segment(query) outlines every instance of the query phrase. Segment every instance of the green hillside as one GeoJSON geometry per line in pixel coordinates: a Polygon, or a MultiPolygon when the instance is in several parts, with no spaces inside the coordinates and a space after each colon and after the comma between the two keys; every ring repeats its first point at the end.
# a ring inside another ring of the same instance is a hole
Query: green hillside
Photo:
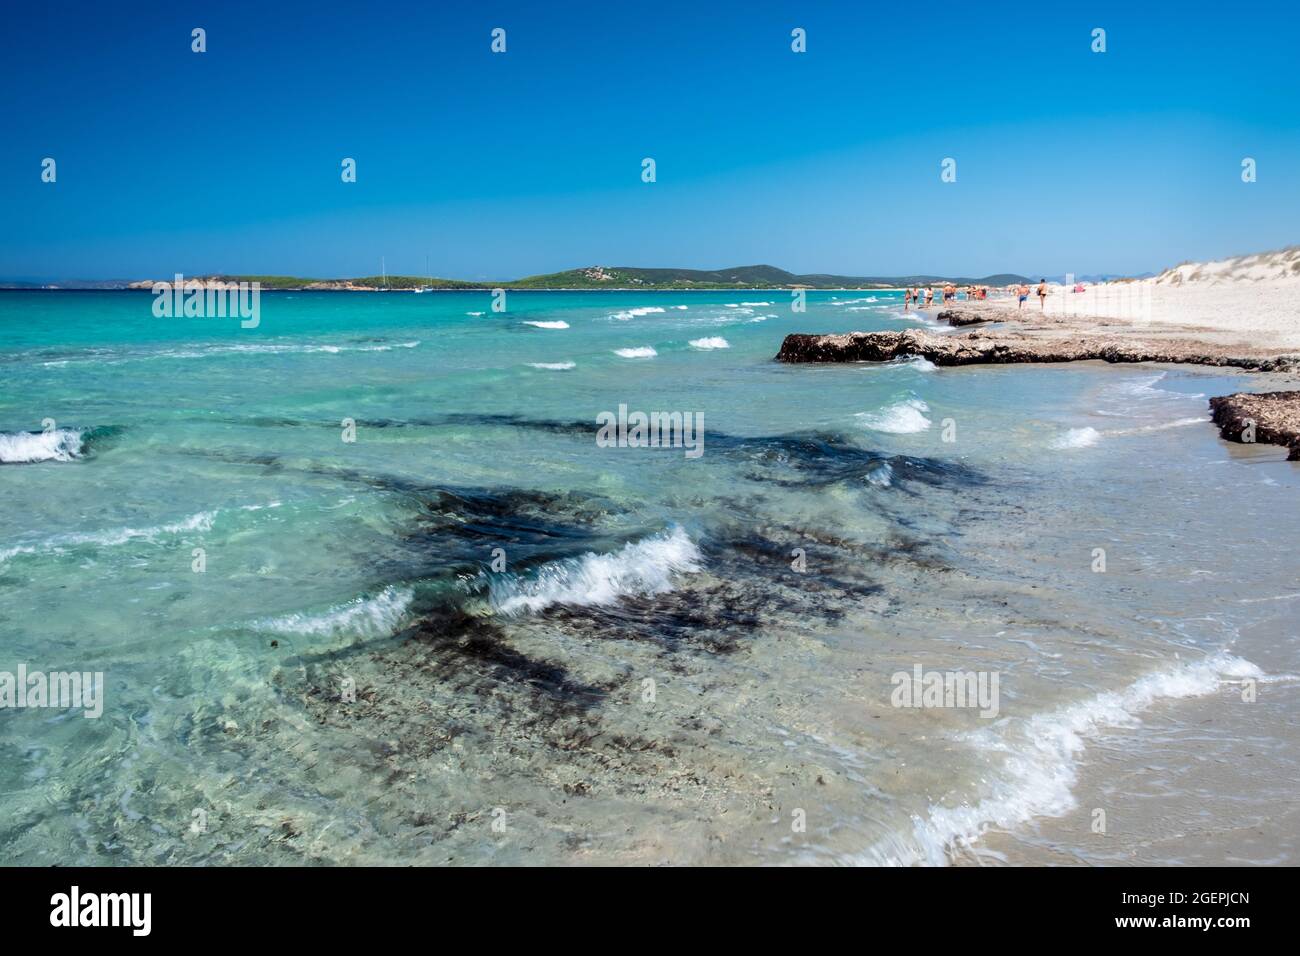
{"type": "MultiPolygon", "coordinates": [[[[952,282],[959,285],[979,284],[1000,286],[1029,280],[1013,274],[1002,274],[980,278],[930,275],[861,277],[826,274],[796,274],[768,265],[749,265],[717,270],[623,267],[590,267],[503,281],[473,281],[400,275],[372,276],[347,279],[323,279],[270,275],[219,275],[200,277],[231,282],[239,281],[258,282],[265,290],[380,290],[407,291],[418,288],[442,290],[541,289],[593,290],[598,289],[697,290],[754,289],[878,289],[952,282]]],[[[138,282],[136,287],[147,287],[148,282],[138,282]]]]}

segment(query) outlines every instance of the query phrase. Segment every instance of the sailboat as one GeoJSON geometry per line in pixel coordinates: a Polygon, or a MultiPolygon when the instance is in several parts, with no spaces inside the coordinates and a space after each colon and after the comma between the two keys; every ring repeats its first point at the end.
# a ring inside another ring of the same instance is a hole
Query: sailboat
{"type": "Polygon", "coordinates": [[[428,285],[420,287],[416,287],[413,291],[417,293],[423,293],[432,290],[432,278],[429,272],[429,262],[427,254],[426,256],[426,274],[428,277],[428,285]]]}

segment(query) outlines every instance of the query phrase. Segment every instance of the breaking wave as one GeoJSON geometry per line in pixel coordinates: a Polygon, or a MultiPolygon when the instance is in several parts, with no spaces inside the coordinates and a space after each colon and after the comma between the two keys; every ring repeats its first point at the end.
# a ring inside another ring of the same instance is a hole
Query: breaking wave
{"type": "Polygon", "coordinates": [[[1048,713],[1025,718],[1001,721],[986,730],[961,735],[961,740],[1002,759],[1001,771],[988,776],[990,793],[976,803],[963,803],[955,806],[932,804],[924,816],[914,818],[911,838],[900,837],[869,849],[862,862],[909,865],[916,864],[945,865],[950,847],[971,843],[992,827],[1006,830],[1038,816],[1061,816],[1077,805],[1072,792],[1077,776],[1078,761],[1088,741],[1110,728],[1132,727],[1140,723],[1138,715],[1160,700],[1200,697],[1215,692],[1223,683],[1246,678],[1264,679],[1262,671],[1252,663],[1223,651],[1196,663],[1180,663],[1145,676],[1120,691],[1102,693],[1048,713]]]}
{"type": "Polygon", "coordinates": [[[356,637],[369,638],[390,636],[398,629],[413,599],[413,590],[408,587],[388,586],[373,597],[361,597],[318,613],[295,613],[258,621],[253,624],[257,629],[279,633],[325,637],[356,637]]]}
{"type": "MultiPolygon", "coordinates": [[[[663,307],[638,307],[614,313],[609,316],[610,318],[622,321],[626,321],[636,317],[665,312],[663,307]]],[[[686,308],[683,306],[677,308],[686,308]]]]}
{"type": "Polygon", "coordinates": [[[924,431],[931,426],[931,421],[923,414],[930,409],[924,401],[917,399],[910,399],[887,406],[876,412],[863,412],[856,415],[863,425],[871,430],[896,434],[906,434],[924,431]]]}
{"type": "Polygon", "coordinates": [[[625,597],[661,594],[673,590],[675,575],[700,571],[702,556],[697,546],[679,526],[667,531],[626,545],[617,552],[602,554],[593,552],[543,565],[527,576],[505,575],[494,577],[489,584],[489,601],[498,613],[509,615],[538,612],[555,605],[610,605],[625,597]]]}
{"type": "Polygon", "coordinates": [[[41,432],[0,432],[0,464],[31,463],[45,461],[71,461],[82,457],[84,432],[79,429],[60,428],[41,432]]]}

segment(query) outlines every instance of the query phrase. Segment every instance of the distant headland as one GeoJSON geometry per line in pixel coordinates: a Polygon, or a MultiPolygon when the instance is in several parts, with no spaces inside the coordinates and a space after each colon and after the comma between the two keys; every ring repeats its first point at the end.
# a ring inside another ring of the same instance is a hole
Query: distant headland
{"type": "MultiPolygon", "coordinates": [[[[886,289],[949,282],[959,285],[1003,286],[1030,280],[1014,273],[975,277],[927,275],[861,277],[825,274],[796,274],[768,265],[753,265],[714,270],[594,266],[506,281],[474,281],[428,277],[395,275],[324,279],[274,275],[238,275],[212,274],[192,277],[196,282],[258,282],[264,291],[470,291],[502,288],[520,290],[711,290],[748,289],[886,289]]],[[[156,281],[171,281],[169,276],[158,279],[130,280],[81,280],[58,282],[0,282],[0,289],[112,289],[151,290],[156,281]]]]}

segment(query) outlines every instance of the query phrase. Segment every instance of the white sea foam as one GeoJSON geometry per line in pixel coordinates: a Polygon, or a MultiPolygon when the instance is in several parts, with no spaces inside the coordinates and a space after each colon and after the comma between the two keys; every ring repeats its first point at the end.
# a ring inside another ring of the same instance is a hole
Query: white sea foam
{"type": "Polygon", "coordinates": [[[324,343],[280,344],[248,344],[207,347],[195,350],[162,351],[145,357],[180,358],[199,358],[211,355],[231,353],[268,354],[290,353],[309,354],[317,353],[338,354],[345,352],[384,352],[399,348],[409,349],[417,347],[421,343],[417,340],[393,343],[345,344],[340,345],[324,343]]]}
{"type": "Polygon", "coordinates": [[[570,361],[565,362],[551,363],[528,363],[530,367],[545,370],[568,370],[574,368],[576,363],[570,361]]]}
{"type": "Polygon", "coordinates": [[[1109,435],[1127,435],[1140,434],[1207,423],[1212,420],[1207,416],[1190,417],[1126,429],[1107,430],[1104,434],[1109,435]]]}
{"type": "Polygon", "coordinates": [[[885,367],[900,367],[922,372],[932,372],[937,371],[937,366],[931,361],[922,356],[911,356],[911,357],[895,359],[885,363],[885,367]]]}
{"type": "Polygon", "coordinates": [[[915,433],[926,430],[931,426],[931,421],[923,414],[930,409],[924,401],[917,399],[908,399],[888,406],[875,412],[859,412],[856,416],[864,426],[875,431],[897,434],[915,433]]]}
{"type": "Polygon", "coordinates": [[[1051,447],[1063,449],[1080,448],[1093,446],[1104,437],[1141,435],[1176,428],[1205,424],[1211,420],[1207,417],[1188,417],[1129,428],[1099,430],[1091,427],[1073,428],[1053,439],[1051,443],[1051,447]]]}
{"type": "Polygon", "coordinates": [[[614,350],[615,354],[621,357],[634,359],[645,358],[651,358],[657,356],[657,351],[652,347],[638,347],[618,349],[614,350]]]}
{"type": "Polygon", "coordinates": [[[326,637],[384,637],[394,633],[402,621],[413,599],[413,590],[408,587],[388,586],[372,597],[360,597],[318,613],[295,613],[258,621],[253,624],[257,629],[279,633],[326,637]]]}
{"type": "Polygon", "coordinates": [[[53,461],[68,462],[81,457],[83,446],[83,430],[59,428],[40,432],[0,432],[0,463],[33,463],[43,461],[53,461]]]}
{"type": "Polygon", "coordinates": [[[1060,449],[1069,449],[1087,447],[1094,445],[1100,440],[1101,434],[1097,429],[1090,427],[1070,429],[1052,440],[1051,446],[1060,449]]]}
{"type": "Polygon", "coordinates": [[[1089,740],[1112,728],[1127,728],[1140,724],[1139,715],[1161,700],[1188,698],[1214,693],[1223,683],[1249,678],[1268,680],[1255,664],[1223,651],[1195,663],[1180,662],[1143,677],[1120,691],[1104,692],[1045,714],[1003,720],[986,729],[958,736],[960,740],[999,760],[999,769],[983,777],[987,794],[977,801],[951,805],[932,804],[924,816],[914,817],[912,833],[870,848],[860,862],[896,864],[946,864],[950,847],[972,843],[990,828],[1009,829],[1038,816],[1060,816],[1077,806],[1072,790],[1077,778],[1078,761],[1089,740]]]}
{"type": "Polygon", "coordinates": [[[731,347],[725,338],[714,336],[691,340],[689,343],[692,347],[703,350],[725,349],[731,347]]]}
{"type": "Polygon", "coordinates": [[[636,317],[659,313],[666,311],[661,307],[638,307],[614,313],[609,316],[610,318],[622,321],[626,321],[636,317]]]}
{"type": "Polygon", "coordinates": [[[552,321],[525,321],[523,324],[543,329],[567,329],[570,327],[568,323],[562,320],[556,320],[552,321]]]}
{"type": "Polygon", "coordinates": [[[486,313],[482,311],[473,311],[465,313],[467,316],[476,317],[482,316],[486,313]]]}
{"type": "Polygon", "coordinates": [[[882,487],[889,487],[892,483],[893,474],[892,467],[888,462],[881,462],[870,470],[866,475],[866,479],[870,484],[882,487]]]}
{"type": "Polygon", "coordinates": [[[555,605],[591,606],[612,604],[624,597],[656,595],[673,590],[675,575],[696,572],[701,568],[702,556],[698,548],[682,528],[674,527],[670,530],[626,545],[618,551],[605,554],[590,552],[579,557],[544,564],[529,576],[509,575],[494,576],[489,583],[489,601],[498,613],[509,615],[541,611],[555,605]]]}
{"type": "Polygon", "coordinates": [[[766,301],[762,301],[758,302],[741,302],[739,306],[746,307],[761,307],[770,306],[774,303],[766,301]]]}
{"type": "Polygon", "coordinates": [[[678,310],[687,310],[689,306],[685,305],[677,305],[672,307],[673,309],[678,310]]]}
{"type": "Polygon", "coordinates": [[[100,352],[80,358],[40,363],[47,367],[61,367],[88,363],[117,364],[135,361],[163,359],[201,359],[234,354],[339,354],[345,352],[385,352],[397,349],[413,349],[421,344],[419,340],[401,342],[353,344],[305,343],[273,343],[193,346],[140,352],[108,353],[100,352]]]}
{"type": "Polygon", "coordinates": [[[1114,390],[1132,395],[1146,393],[1164,392],[1168,391],[1155,386],[1166,377],[1167,373],[1161,372],[1153,376],[1123,382],[1113,386],[1114,390]]]}
{"type": "Polygon", "coordinates": [[[164,535],[180,535],[190,532],[205,532],[210,530],[219,512],[214,510],[197,513],[179,521],[163,525],[143,528],[120,528],[89,532],[68,532],[52,536],[31,544],[25,544],[0,551],[0,564],[18,555],[50,553],[60,554],[74,548],[83,546],[102,547],[113,547],[135,540],[146,540],[152,542],[164,535]]]}
{"type": "Polygon", "coordinates": [[[396,631],[411,604],[412,588],[398,588],[391,585],[373,597],[359,597],[315,614],[307,613],[286,614],[281,617],[257,620],[251,625],[261,631],[318,637],[387,637],[396,631]]]}

